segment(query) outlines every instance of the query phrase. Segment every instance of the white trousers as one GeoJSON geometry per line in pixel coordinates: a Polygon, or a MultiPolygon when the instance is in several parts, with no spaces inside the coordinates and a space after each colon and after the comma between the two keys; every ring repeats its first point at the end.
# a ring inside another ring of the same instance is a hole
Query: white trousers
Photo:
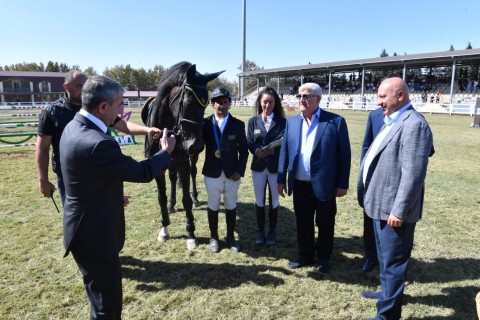
{"type": "Polygon", "coordinates": [[[270,187],[271,193],[272,208],[277,208],[279,205],[279,196],[277,186],[277,173],[270,173],[266,167],[262,172],[252,171],[252,177],[255,196],[256,205],[260,207],[265,207],[265,194],[267,181],[270,187]]]}
{"type": "Polygon", "coordinates": [[[224,206],[226,210],[232,210],[236,208],[237,204],[238,190],[240,185],[241,179],[236,181],[226,178],[222,170],[221,176],[217,178],[213,178],[204,176],[204,180],[207,193],[207,204],[210,209],[214,211],[218,211],[220,206],[221,199],[222,193],[223,195],[224,206]]]}

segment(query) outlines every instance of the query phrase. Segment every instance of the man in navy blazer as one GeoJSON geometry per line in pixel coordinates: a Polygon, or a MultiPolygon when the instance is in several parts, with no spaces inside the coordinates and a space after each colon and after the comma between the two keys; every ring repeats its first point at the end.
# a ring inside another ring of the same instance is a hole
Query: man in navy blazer
{"type": "MultiPolygon", "coordinates": [[[[407,85],[403,79],[395,77],[383,81],[378,90],[378,105],[382,107],[385,118],[385,125],[375,138],[363,159],[360,168],[357,186],[359,201],[368,216],[373,219],[380,273],[381,290],[378,294],[376,319],[396,320],[401,318],[401,309],[407,271],[413,245],[415,225],[421,218],[423,210],[424,186],[429,156],[433,153],[433,140],[430,128],[424,117],[417,112],[410,103],[407,85]]],[[[374,296],[372,292],[368,292],[370,297],[374,296]]]]}
{"type": "Polygon", "coordinates": [[[236,118],[229,113],[231,102],[231,96],[229,90],[223,87],[217,87],[212,92],[211,103],[214,110],[213,114],[204,119],[203,130],[203,139],[205,143],[205,159],[202,171],[207,192],[207,214],[210,232],[210,250],[215,253],[219,252],[218,219],[219,208],[222,196],[225,209],[227,231],[226,242],[227,247],[236,252],[240,251],[240,247],[235,239],[237,196],[239,187],[247,166],[248,152],[244,122],[236,118]]]}
{"type": "Polygon", "coordinates": [[[123,248],[125,237],[125,229],[124,206],[128,203],[123,194],[123,182],[149,182],[167,168],[170,162],[169,156],[175,145],[175,137],[168,137],[165,129],[161,140],[162,150],[149,159],[139,162],[122,154],[119,144],[108,134],[108,126],[113,124],[123,104],[123,93],[125,89],[118,83],[104,76],[94,76],[87,80],[82,89],[82,108],[65,128],[60,141],[60,161],[66,189],[66,196],[63,214],[65,257],[71,252],[82,274],[86,292],[90,302],[92,319],[120,319],[122,306],[122,279],[119,252],[123,248]]]}
{"type": "Polygon", "coordinates": [[[294,269],[315,263],[315,252],[318,259],[318,270],[322,273],[327,273],[330,269],[330,258],[333,248],[335,217],[337,211],[335,198],[345,196],[348,188],[351,162],[351,153],[347,125],[343,117],[319,108],[322,92],[321,87],[315,83],[306,83],[299,87],[298,97],[301,114],[288,119],[280,152],[278,174],[278,193],[283,197],[286,190],[290,196],[293,192],[293,202],[296,220],[299,255],[297,260],[290,262],[289,268],[294,269]],[[315,245],[315,224],[318,228],[318,238],[315,245]]]}
{"type": "MultiPolygon", "coordinates": [[[[363,211],[364,220],[363,221],[363,236],[365,255],[366,260],[362,266],[361,269],[364,273],[371,272],[378,263],[376,248],[375,236],[373,228],[373,220],[363,211]]],[[[361,156],[360,160],[362,161],[368,149],[376,136],[380,131],[384,123],[383,121],[384,117],[382,108],[378,108],[371,112],[368,117],[364,138],[361,151],[361,156]]]]}

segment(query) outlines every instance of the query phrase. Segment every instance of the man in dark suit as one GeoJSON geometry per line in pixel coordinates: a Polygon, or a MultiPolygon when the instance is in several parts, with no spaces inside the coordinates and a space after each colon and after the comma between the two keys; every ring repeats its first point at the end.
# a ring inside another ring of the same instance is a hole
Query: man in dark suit
{"type": "MultiPolygon", "coordinates": [[[[383,81],[378,90],[378,105],[382,107],[385,118],[385,125],[375,138],[362,161],[360,168],[357,188],[359,201],[368,216],[373,219],[380,273],[381,290],[378,294],[376,319],[396,320],[401,318],[401,309],[406,276],[412,248],[416,223],[421,219],[423,208],[424,186],[429,155],[433,152],[432,134],[429,126],[425,119],[416,111],[410,103],[407,84],[401,78],[393,77],[383,81]]],[[[373,292],[367,292],[372,296],[373,292]]]]}
{"type": "Polygon", "coordinates": [[[229,113],[231,102],[230,92],[225,88],[219,87],[212,90],[211,101],[215,113],[204,120],[203,137],[205,144],[205,160],[202,172],[204,179],[208,197],[207,204],[208,221],[211,235],[210,246],[211,251],[215,253],[219,251],[218,222],[218,212],[222,194],[226,213],[227,234],[226,239],[226,246],[237,253],[240,249],[234,235],[236,220],[237,195],[241,179],[245,173],[248,156],[248,150],[244,123],[229,113]]]}
{"type": "Polygon", "coordinates": [[[347,126],[343,117],[319,108],[322,92],[320,86],[314,83],[306,83],[299,87],[298,97],[301,114],[288,119],[280,152],[278,175],[278,192],[282,197],[287,189],[289,195],[293,194],[293,202],[296,218],[299,258],[289,263],[289,268],[294,269],[313,264],[316,252],[318,259],[318,270],[322,273],[327,273],[330,269],[330,258],[333,248],[335,217],[337,211],[336,198],[346,195],[348,187],[351,162],[351,152],[347,126]],[[315,246],[315,224],[318,228],[318,238],[315,246]]]}
{"type": "Polygon", "coordinates": [[[123,93],[125,89],[118,83],[104,76],[93,76],[84,83],[82,94],[82,108],[65,128],[60,141],[60,159],[66,190],[66,196],[64,208],[64,244],[66,249],[65,257],[71,252],[83,276],[84,285],[90,302],[92,319],[120,319],[122,306],[121,268],[118,254],[124,245],[125,233],[124,204],[123,182],[149,182],[167,168],[170,161],[169,155],[175,145],[175,137],[168,137],[165,129],[161,140],[162,150],[149,159],[139,162],[122,154],[119,144],[107,134],[108,126],[113,124],[123,104],[123,93]]]}
{"type": "MultiPolygon", "coordinates": [[[[361,268],[362,271],[366,273],[371,272],[378,263],[374,230],[373,229],[373,221],[363,210],[363,235],[365,254],[366,259],[361,268]]],[[[368,117],[365,134],[362,146],[361,155],[361,161],[362,161],[368,149],[376,136],[380,131],[384,123],[383,121],[384,117],[382,107],[370,112],[368,117]]]]}

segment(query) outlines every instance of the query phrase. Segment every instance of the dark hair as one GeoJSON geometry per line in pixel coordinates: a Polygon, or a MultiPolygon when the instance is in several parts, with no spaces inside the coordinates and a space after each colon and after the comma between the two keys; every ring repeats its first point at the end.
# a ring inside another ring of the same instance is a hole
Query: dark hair
{"type": "Polygon", "coordinates": [[[110,104],[112,104],[120,92],[124,92],[126,90],[119,83],[105,76],[96,75],[89,78],[84,85],[82,89],[82,106],[86,111],[91,112],[95,110],[102,102],[107,102],[110,104]]]}
{"type": "Polygon", "coordinates": [[[281,100],[279,96],[275,90],[271,87],[265,87],[265,88],[261,90],[257,97],[256,102],[256,106],[257,114],[261,114],[263,110],[262,111],[261,101],[262,97],[264,94],[269,95],[274,97],[274,104],[273,113],[278,116],[285,118],[285,114],[282,105],[281,100]]]}

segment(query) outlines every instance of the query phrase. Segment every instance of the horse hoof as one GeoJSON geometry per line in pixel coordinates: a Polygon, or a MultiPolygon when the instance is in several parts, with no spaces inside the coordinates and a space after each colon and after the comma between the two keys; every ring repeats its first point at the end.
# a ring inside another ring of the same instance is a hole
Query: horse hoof
{"type": "Polygon", "coordinates": [[[186,246],[187,244],[187,249],[190,250],[196,249],[199,245],[197,239],[187,239],[186,246]]]}
{"type": "Polygon", "coordinates": [[[173,207],[169,207],[167,210],[169,215],[170,214],[177,212],[175,211],[177,210],[173,207]]]}
{"type": "Polygon", "coordinates": [[[170,235],[166,227],[162,227],[160,231],[158,236],[157,241],[162,243],[166,241],[170,238],[170,235]]]}
{"type": "Polygon", "coordinates": [[[193,199],[193,206],[194,208],[198,208],[200,206],[200,202],[196,199],[193,199]]]}

